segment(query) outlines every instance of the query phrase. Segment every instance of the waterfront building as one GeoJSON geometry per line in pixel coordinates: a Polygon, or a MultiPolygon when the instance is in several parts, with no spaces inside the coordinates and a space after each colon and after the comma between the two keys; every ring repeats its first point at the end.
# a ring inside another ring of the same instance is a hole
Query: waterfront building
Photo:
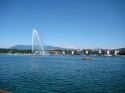
{"type": "Polygon", "coordinates": [[[74,51],[72,51],[72,56],[74,53],[74,51]]]}
{"type": "Polygon", "coordinates": [[[103,53],[101,52],[103,51],[99,50],[99,54],[103,53]]]}
{"type": "Polygon", "coordinates": [[[88,51],[86,49],[85,53],[88,54],[88,51]]]}
{"type": "Polygon", "coordinates": [[[118,55],[119,51],[117,50],[115,50],[115,55],[118,55]]]}
{"type": "Polygon", "coordinates": [[[63,51],[64,56],[65,55],[65,51],[63,51]]]}
{"type": "Polygon", "coordinates": [[[110,55],[110,51],[108,49],[107,51],[107,55],[110,55]]]}

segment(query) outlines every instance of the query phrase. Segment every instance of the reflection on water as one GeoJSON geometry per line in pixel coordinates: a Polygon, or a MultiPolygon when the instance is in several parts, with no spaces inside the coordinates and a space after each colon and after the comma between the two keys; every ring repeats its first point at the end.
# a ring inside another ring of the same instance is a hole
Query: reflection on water
{"type": "Polygon", "coordinates": [[[125,58],[123,57],[93,57],[97,60],[81,60],[82,56],[30,56],[14,56],[0,55],[0,89],[3,89],[8,90],[14,93],[125,93],[125,58]]]}

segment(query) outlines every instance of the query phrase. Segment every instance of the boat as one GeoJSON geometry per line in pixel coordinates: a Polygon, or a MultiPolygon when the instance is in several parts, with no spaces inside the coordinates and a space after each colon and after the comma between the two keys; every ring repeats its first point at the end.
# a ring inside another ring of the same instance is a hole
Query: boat
{"type": "Polygon", "coordinates": [[[82,60],[96,60],[94,58],[86,57],[82,58],[80,59],[82,60]]]}

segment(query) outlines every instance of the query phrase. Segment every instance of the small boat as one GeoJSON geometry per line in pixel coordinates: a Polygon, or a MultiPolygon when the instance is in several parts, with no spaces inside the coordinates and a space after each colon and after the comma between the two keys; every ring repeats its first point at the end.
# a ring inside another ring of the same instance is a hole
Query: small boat
{"type": "Polygon", "coordinates": [[[81,58],[81,60],[96,60],[94,58],[84,57],[86,58],[81,58]]]}

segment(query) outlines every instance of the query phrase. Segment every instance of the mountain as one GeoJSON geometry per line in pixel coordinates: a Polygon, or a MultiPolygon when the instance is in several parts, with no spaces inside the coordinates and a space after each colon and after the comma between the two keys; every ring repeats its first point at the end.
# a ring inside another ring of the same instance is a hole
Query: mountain
{"type": "Polygon", "coordinates": [[[32,49],[32,46],[30,45],[17,45],[10,47],[10,49],[14,49],[25,50],[32,49]]]}
{"type": "MultiPolygon", "coordinates": [[[[16,45],[9,48],[12,49],[25,50],[32,49],[32,45],[16,45]]],[[[54,50],[58,49],[65,50],[66,48],[57,47],[53,46],[44,46],[44,49],[47,50],[54,50]]]]}

